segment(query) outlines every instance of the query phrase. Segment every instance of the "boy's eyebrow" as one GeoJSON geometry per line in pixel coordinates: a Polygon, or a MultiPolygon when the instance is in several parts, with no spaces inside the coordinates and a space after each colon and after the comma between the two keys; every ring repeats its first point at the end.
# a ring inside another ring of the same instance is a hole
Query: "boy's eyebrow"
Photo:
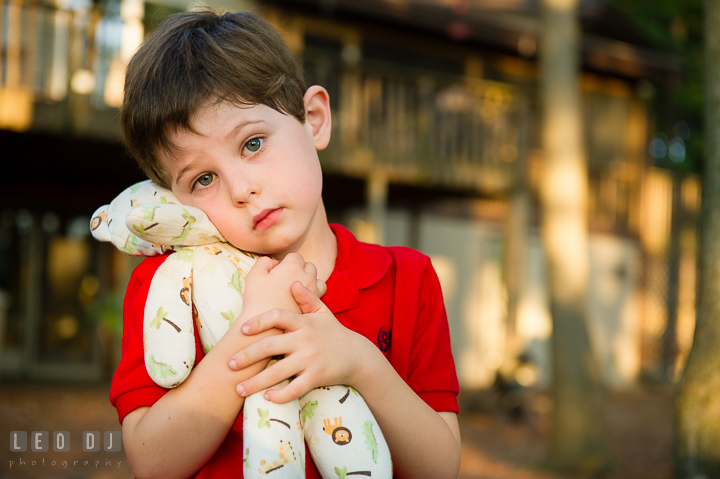
{"type": "Polygon", "coordinates": [[[239,122],[238,125],[225,136],[224,140],[227,141],[229,140],[246,127],[252,124],[265,123],[265,120],[259,119],[255,120],[244,120],[239,122]]]}
{"type": "MultiPolygon", "coordinates": [[[[259,119],[257,120],[245,120],[241,121],[223,138],[224,142],[229,140],[246,127],[253,124],[266,123],[265,120],[259,119]]],[[[175,180],[175,183],[179,186],[180,181],[188,169],[189,170],[193,165],[195,161],[191,161],[181,170],[175,180]]]]}
{"type": "Polygon", "coordinates": [[[180,186],[180,181],[187,171],[188,170],[193,166],[194,162],[195,161],[191,161],[180,171],[175,180],[176,185],[180,186]]]}

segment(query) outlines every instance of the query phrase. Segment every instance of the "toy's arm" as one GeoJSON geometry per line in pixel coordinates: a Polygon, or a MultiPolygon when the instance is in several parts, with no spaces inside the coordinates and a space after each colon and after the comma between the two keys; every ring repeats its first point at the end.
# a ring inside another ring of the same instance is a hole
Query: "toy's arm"
{"type": "Polygon", "coordinates": [[[367,340],[367,351],[366,362],[356,386],[371,409],[390,448],[393,460],[394,472],[397,477],[410,478],[457,478],[460,463],[461,445],[457,414],[450,412],[436,412],[421,399],[399,375],[378,349],[367,340]]]}
{"type": "MultiPolygon", "coordinates": [[[[242,335],[239,328],[250,317],[243,313],[238,320],[208,354],[195,367],[185,382],[167,393],[151,407],[141,407],[128,414],[122,423],[123,443],[133,471],[139,479],[147,477],[190,477],[210,459],[223,442],[241,410],[244,400],[235,393],[235,385],[263,370],[268,361],[264,361],[239,371],[232,371],[227,368],[228,358],[238,350],[261,338],[242,335]]],[[[268,335],[279,334],[279,331],[268,331],[268,335]]]]}

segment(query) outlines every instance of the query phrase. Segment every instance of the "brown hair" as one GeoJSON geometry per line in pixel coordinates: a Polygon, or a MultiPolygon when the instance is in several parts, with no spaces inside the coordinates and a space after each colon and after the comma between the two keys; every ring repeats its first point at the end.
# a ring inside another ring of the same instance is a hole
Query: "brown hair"
{"type": "Polygon", "coordinates": [[[303,98],[306,88],[297,60],[276,30],[264,20],[250,13],[226,13],[221,15],[211,11],[182,12],[170,17],[145,40],[128,64],[125,80],[124,100],[121,111],[121,124],[126,145],[147,176],[162,186],[170,188],[170,179],[156,157],[155,150],[159,147],[171,154],[175,147],[169,137],[168,132],[188,131],[196,133],[191,124],[192,115],[207,102],[229,101],[239,106],[263,104],[284,114],[291,114],[303,124],[305,120],[303,98]]]}

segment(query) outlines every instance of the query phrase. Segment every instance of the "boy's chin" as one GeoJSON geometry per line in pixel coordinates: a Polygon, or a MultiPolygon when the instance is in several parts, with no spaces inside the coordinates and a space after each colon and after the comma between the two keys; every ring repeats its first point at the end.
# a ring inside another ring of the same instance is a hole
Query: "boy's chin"
{"type": "Polygon", "coordinates": [[[240,242],[237,244],[231,242],[231,244],[240,250],[246,252],[264,256],[272,256],[281,255],[290,247],[289,245],[285,246],[284,242],[273,242],[261,245],[255,244],[248,244],[240,242]]]}

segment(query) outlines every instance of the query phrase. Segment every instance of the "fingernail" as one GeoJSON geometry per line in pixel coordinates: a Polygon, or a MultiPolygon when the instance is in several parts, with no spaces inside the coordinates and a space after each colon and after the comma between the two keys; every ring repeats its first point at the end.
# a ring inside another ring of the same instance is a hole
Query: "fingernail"
{"type": "Polygon", "coordinates": [[[270,401],[270,395],[268,391],[267,390],[264,394],[264,398],[269,401],[270,401]]]}
{"type": "Polygon", "coordinates": [[[249,325],[246,324],[242,326],[241,331],[244,333],[242,334],[246,334],[248,333],[250,328],[249,325]]]}
{"type": "Polygon", "coordinates": [[[240,384],[236,386],[236,390],[237,392],[240,396],[244,397],[246,396],[246,392],[244,387],[240,384]]]}
{"type": "Polygon", "coordinates": [[[229,361],[229,367],[234,370],[238,368],[238,365],[235,359],[229,361]]]}

